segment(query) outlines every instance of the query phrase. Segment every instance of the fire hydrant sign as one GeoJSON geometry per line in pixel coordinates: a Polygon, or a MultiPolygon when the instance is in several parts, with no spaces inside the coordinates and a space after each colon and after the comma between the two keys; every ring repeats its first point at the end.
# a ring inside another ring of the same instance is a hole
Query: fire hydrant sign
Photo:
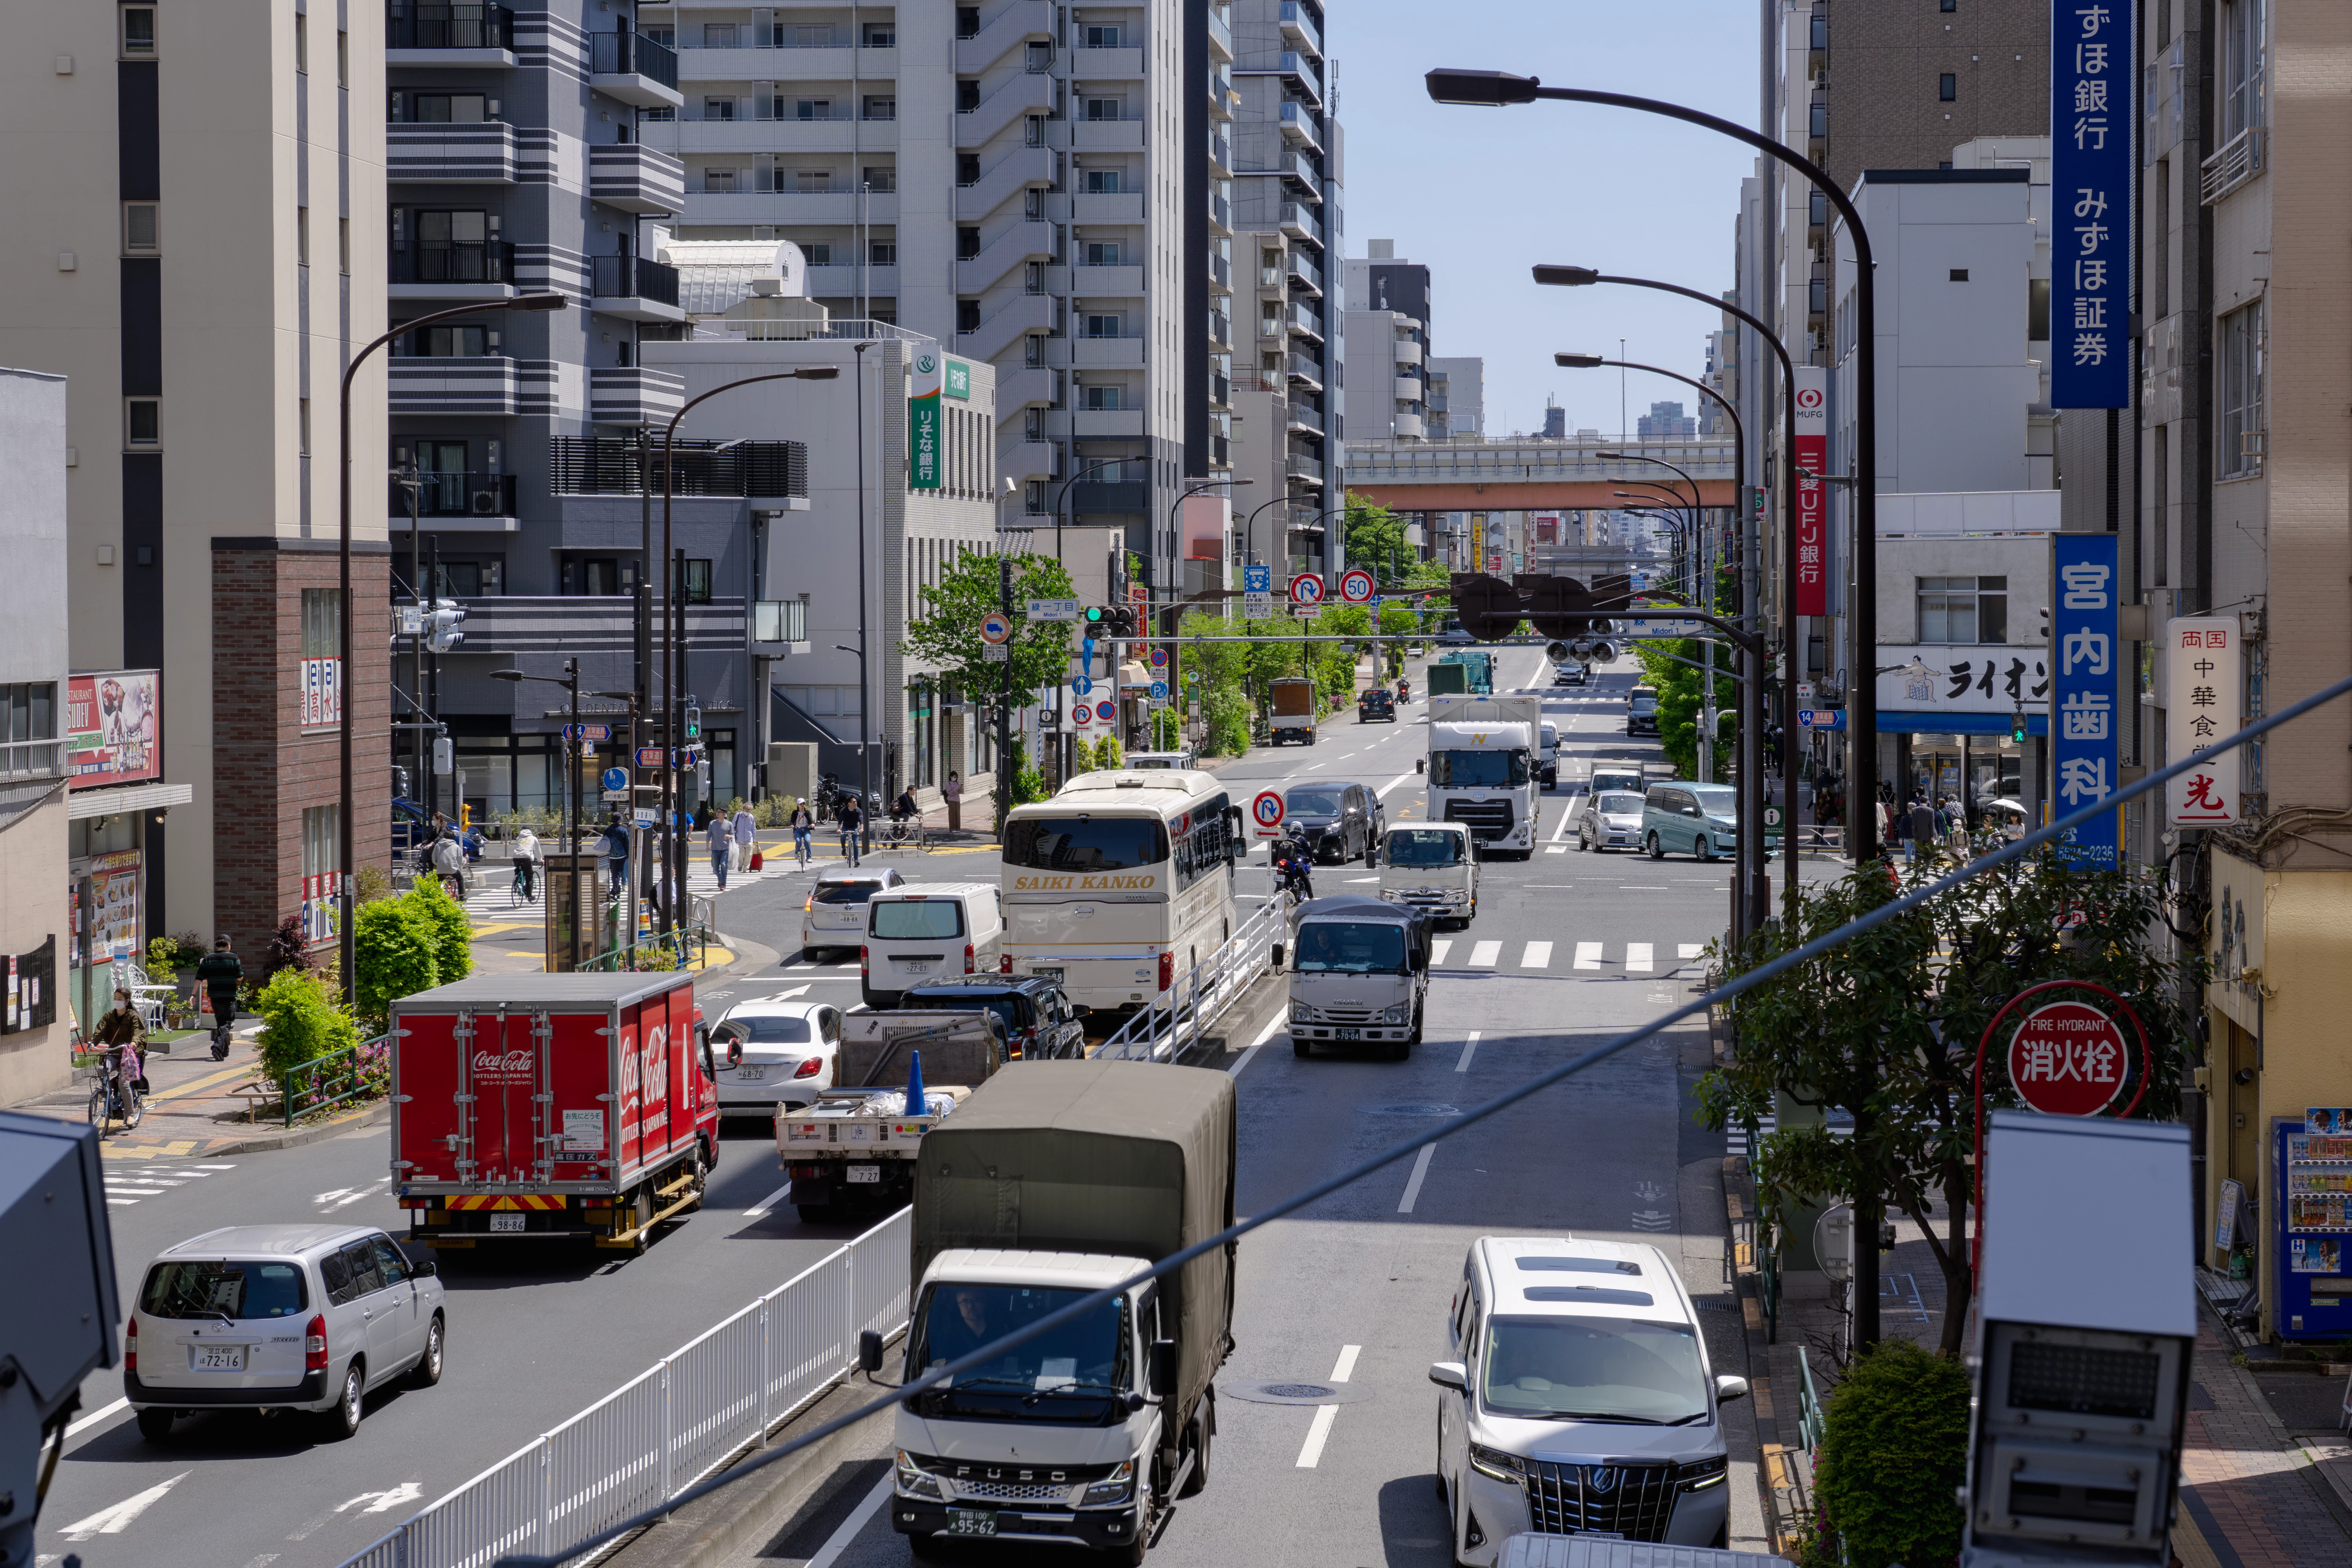
{"type": "Polygon", "coordinates": [[[2231,616],[2176,618],[2166,623],[2164,668],[2167,764],[2195,757],[2200,765],[2166,783],[2167,826],[2211,826],[2241,821],[2241,750],[2209,751],[2218,742],[2228,740],[2242,727],[2242,657],[2241,618],[2231,616]]]}
{"type": "Polygon", "coordinates": [[[2113,1102],[2126,1079],[2130,1054],[2122,1029],[2101,1010],[2084,1003],[2068,1001],[2048,1004],[2029,1015],[2011,1040],[2008,1058],[2009,1079],[2029,1109],[2047,1114],[2082,1116],[2096,1114],[2113,1102]]]}

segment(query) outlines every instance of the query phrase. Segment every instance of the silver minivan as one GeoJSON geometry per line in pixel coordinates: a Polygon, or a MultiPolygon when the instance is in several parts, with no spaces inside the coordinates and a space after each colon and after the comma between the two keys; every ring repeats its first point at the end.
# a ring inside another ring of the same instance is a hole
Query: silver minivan
{"type": "Polygon", "coordinates": [[[444,1292],[433,1258],[410,1258],[387,1235],[373,1228],[311,1224],[226,1226],[172,1247],[149,1264],[125,1330],[124,1389],[143,1437],[161,1443],[178,1415],[226,1407],[320,1412],[331,1437],[348,1437],[360,1427],[366,1393],[404,1377],[421,1388],[439,1382],[446,1348],[444,1292]]]}
{"type": "Polygon", "coordinates": [[[1553,1237],[1483,1237],[1468,1251],[1443,1336],[1446,1356],[1428,1371],[1438,1389],[1436,1481],[1451,1512],[1454,1562],[1492,1565],[1503,1542],[1518,1532],[1613,1534],[1626,1541],[1722,1548],[1727,1543],[1727,1449],[1719,1406],[1749,1392],[1744,1377],[1713,1374],[1695,1311],[1675,1267],[1654,1246],[1553,1237]]]}

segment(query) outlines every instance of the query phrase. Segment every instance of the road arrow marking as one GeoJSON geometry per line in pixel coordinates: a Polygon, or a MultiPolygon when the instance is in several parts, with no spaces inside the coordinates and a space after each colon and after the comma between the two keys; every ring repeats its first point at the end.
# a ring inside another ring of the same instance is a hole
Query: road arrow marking
{"type": "Polygon", "coordinates": [[[87,1542],[100,1533],[119,1534],[193,1471],[185,1471],[110,1507],[66,1526],[61,1532],[68,1542],[87,1542]]]}
{"type": "Polygon", "coordinates": [[[421,1501],[421,1484],[415,1481],[406,1481],[394,1488],[380,1491],[363,1492],[336,1506],[334,1512],[342,1513],[362,1503],[367,1505],[362,1511],[371,1514],[383,1514],[404,1504],[421,1501]]]}

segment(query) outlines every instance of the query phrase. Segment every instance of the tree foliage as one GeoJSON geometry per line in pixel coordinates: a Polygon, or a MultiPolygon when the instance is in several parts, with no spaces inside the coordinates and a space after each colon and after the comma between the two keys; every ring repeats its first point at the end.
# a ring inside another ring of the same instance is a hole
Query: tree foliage
{"type": "Polygon", "coordinates": [[[386,1023],[391,1001],[431,988],[441,983],[437,956],[440,942],[438,928],[412,896],[378,900],[358,908],[353,932],[356,976],[356,1013],[372,1033],[380,1032],[386,1023]]]}
{"type": "Polygon", "coordinates": [[[1876,1568],[1951,1563],[1958,1553],[1964,1518],[1955,1493],[1965,1478],[1970,1393],[1969,1377],[1956,1358],[1928,1352],[1906,1340],[1884,1341],[1856,1359],[1827,1402],[1823,1441],[1817,1467],[1815,1495],[1821,1521],[1843,1550],[1839,1560],[1848,1568],[1876,1568]]]}
{"type": "Polygon", "coordinates": [[[288,1072],[312,1059],[352,1048],[359,1038],[354,1020],[339,1004],[332,989],[317,974],[291,966],[281,966],[255,996],[255,1008],[265,1021],[257,1037],[262,1071],[267,1078],[282,1083],[288,1072]]]}
{"type": "Polygon", "coordinates": [[[1345,559],[1350,565],[1364,567],[1384,582],[1415,553],[1407,542],[1404,521],[1386,507],[1351,491],[1346,496],[1344,516],[1345,559]]]}
{"type": "Polygon", "coordinates": [[[437,984],[447,984],[469,976],[473,966],[470,946],[473,933],[469,919],[462,906],[450,898],[436,878],[420,878],[405,897],[414,902],[435,933],[437,984]]]}
{"type": "MultiPolygon", "coordinates": [[[[987,615],[1004,609],[1000,555],[967,550],[958,554],[936,584],[921,587],[922,614],[909,620],[901,647],[908,655],[939,667],[941,680],[977,699],[992,699],[1004,690],[1007,670],[1016,703],[1027,693],[1060,687],[1068,668],[1075,626],[1070,623],[1031,620],[1024,612],[1027,599],[1074,597],[1074,584],[1062,563],[1051,557],[1027,553],[1011,555],[1013,633],[1005,663],[988,660],[981,627],[987,615]]],[[[995,795],[999,822],[1018,792],[1019,768],[1003,767],[995,795]]]]}

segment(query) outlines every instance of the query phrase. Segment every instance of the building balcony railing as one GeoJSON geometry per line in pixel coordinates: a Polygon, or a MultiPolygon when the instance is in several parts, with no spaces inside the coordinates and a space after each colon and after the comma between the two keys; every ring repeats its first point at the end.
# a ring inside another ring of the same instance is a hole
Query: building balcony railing
{"type": "MultiPolygon", "coordinates": [[[[515,515],[516,475],[473,472],[426,472],[417,475],[414,515],[422,521],[459,517],[509,518],[515,515]]],[[[396,475],[390,483],[388,506],[394,525],[413,515],[410,487],[396,475]]]]}
{"type": "Polygon", "coordinates": [[[0,779],[20,779],[63,776],[65,769],[65,741],[55,739],[0,742],[0,779]]]}
{"type": "Polygon", "coordinates": [[[518,360],[501,355],[395,355],[387,362],[387,406],[394,416],[436,417],[451,416],[511,416],[536,400],[541,403],[553,393],[555,368],[551,362],[518,360]]]}
{"type": "Polygon", "coordinates": [[[1325,482],[1326,466],[1321,459],[1292,453],[1286,457],[1286,470],[1289,477],[1306,479],[1318,484],[1325,482]]]}
{"type": "Polygon", "coordinates": [[[391,0],[387,6],[385,48],[394,50],[422,49],[512,50],[514,12],[507,5],[417,3],[414,0],[391,0]]]}
{"type": "Polygon", "coordinates": [[[1223,62],[1231,62],[1234,58],[1234,44],[1229,23],[1213,7],[1206,11],[1208,34],[1213,46],[1222,51],[1223,62]]]}
{"type": "Polygon", "coordinates": [[[1323,53],[1321,34],[1313,18],[1297,0],[1282,0],[1278,9],[1278,24],[1283,36],[1287,39],[1303,43],[1307,47],[1318,56],[1323,53]]]}
{"type": "MultiPolygon", "coordinates": [[[[672,450],[670,492],[680,496],[805,499],[807,492],[806,447],[800,441],[742,441],[729,445],[708,441],[678,442],[672,450]]],[[[551,490],[557,494],[637,494],[644,483],[656,495],[664,489],[662,446],[656,442],[646,449],[645,477],[641,478],[638,443],[626,438],[556,437],[551,440],[551,490]]]]}
{"type": "Polygon", "coordinates": [[[607,300],[642,300],[677,309],[679,300],[679,273],[675,267],[641,257],[592,256],[592,294],[601,310],[607,300]]]}
{"type": "Polygon", "coordinates": [[[389,180],[437,183],[513,184],[518,177],[514,127],[498,121],[476,123],[391,123],[386,126],[386,171],[389,180]]]}
{"type": "Polygon", "coordinates": [[[807,641],[807,602],[800,598],[778,601],[754,601],[751,606],[751,639],[754,644],[803,643],[807,641]]]}
{"type": "Polygon", "coordinates": [[[2210,205],[2263,172],[2266,164],[2266,127],[2251,127],[2231,138],[2200,164],[2200,197],[2202,204],[2210,205]]]}
{"type": "Polygon", "coordinates": [[[589,150],[590,199],[600,204],[641,216],[671,215],[683,211],[685,172],[683,163],[673,155],[638,142],[590,145],[589,150]]]}
{"type": "Polygon", "coordinates": [[[1285,202],[1278,209],[1278,222],[1282,231],[1295,237],[1311,240],[1319,246],[1322,242],[1322,226],[1312,208],[1302,204],[1285,202]]]}
{"type": "Polygon", "coordinates": [[[678,71],[677,52],[641,34],[625,28],[612,32],[590,34],[593,86],[597,90],[643,107],[679,106],[684,101],[677,90],[678,71]]]}
{"type": "Polygon", "coordinates": [[[1278,123],[1286,138],[1297,142],[1319,153],[1322,149],[1321,133],[1316,122],[1316,115],[1312,107],[1294,101],[1284,101],[1279,108],[1278,123]]]}
{"type": "Polygon", "coordinates": [[[640,366],[598,367],[590,369],[592,424],[638,426],[664,424],[684,405],[685,379],[676,373],[640,366]]]}
{"type": "Polygon", "coordinates": [[[513,281],[513,247],[506,241],[490,241],[481,244],[431,247],[417,244],[394,250],[390,256],[388,282],[394,284],[469,284],[510,285],[513,281]]]}
{"type": "Polygon", "coordinates": [[[1303,253],[1293,250],[1286,255],[1286,268],[1291,280],[1303,284],[1309,291],[1319,297],[1323,291],[1323,276],[1319,268],[1303,253]]]}
{"type": "Polygon", "coordinates": [[[1322,368],[1313,358],[1306,354],[1294,352],[1288,357],[1288,374],[1291,379],[1302,382],[1319,389],[1324,384],[1322,368]]]}

